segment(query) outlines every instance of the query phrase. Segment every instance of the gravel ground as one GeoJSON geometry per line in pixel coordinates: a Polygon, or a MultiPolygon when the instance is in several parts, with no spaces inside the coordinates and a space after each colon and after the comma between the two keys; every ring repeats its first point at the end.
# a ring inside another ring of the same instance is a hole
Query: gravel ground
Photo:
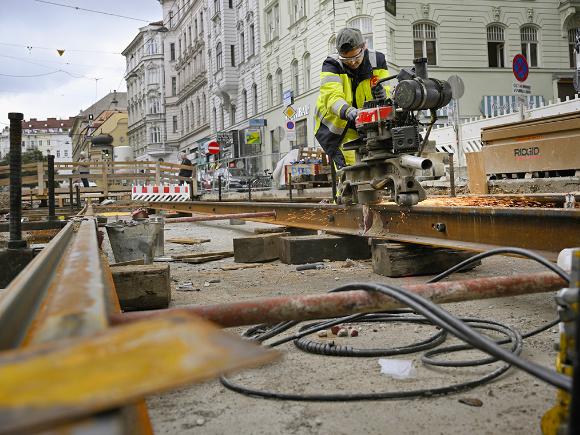
{"type": "MultiPolygon", "coordinates": [[[[148,405],[155,432],[159,434],[220,434],[231,433],[254,434],[417,434],[421,433],[438,434],[529,434],[540,433],[540,418],[555,402],[556,390],[513,368],[495,382],[458,394],[426,399],[328,403],[276,401],[247,397],[225,389],[218,381],[211,381],[188,388],[149,398],[148,405]],[[469,406],[458,401],[465,398],[481,400],[482,406],[469,406]]],[[[390,279],[373,273],[370,261],[359,261],[349,268],[347,262],[329,262],[323,270],[297,272],[294,266],[271,262],[254,269],[223,271],[218,267],[233,263],[232,258],[199,265],[171,263],[172,306],[221,303],[266,296],[312,294],[325,292],[338,285],[353,281],[391,282],[401,285],[426,281],[429,277],[390,279]],[[176,287],[189,280],[198,291],[180,291],[176,287]],[[204,284],[217,279],[219,283],[204,284]]],[[[281,360],[268,366],[234,375],[233,379],[251,387],[294,393],[333,393],[395,391],[433,387],[473,379],[498,365],[457,369],[435,369],[422,366],[419,354],[402,355],[398,359],[412,359],[418,375],[414,379],[396,380],[381,374],[377,358],[342,358],[305,354],[290,343],[278,347],[284,353],[281,360]]],[[[445,305],[446,309],[459,316],[471,316],[504,322],[526,332],[555,318],[555,307],[552,294],[545,293],[514,298],[494,299],[445,305]]],[[[252,223],[235,227],[222,221],[196,224],[167,224],[164,238],[177,237],[210,238],[212,243],[194,246],[165,243],[165,254],[231,250],[233,238],[253,234],[253,229],[269,225],[252,223]]],[[[412,343],[433,334],[433,327],[414,325],[361,325],[359,338],[334,338],[337,343],[366,347],[390,347],[412,343]]],[[[504,257],[486,260],[475,270],[453,277],[457,279],[543,271],[541,267],[529,261],[504,257]]],[[[555,328],[525,341],[523,356],[553,368],[556,354],[552,346],[558,337],[555,328]]],[[[238,333],[243,329],[235,328],[231,333],[238,333]]]]}

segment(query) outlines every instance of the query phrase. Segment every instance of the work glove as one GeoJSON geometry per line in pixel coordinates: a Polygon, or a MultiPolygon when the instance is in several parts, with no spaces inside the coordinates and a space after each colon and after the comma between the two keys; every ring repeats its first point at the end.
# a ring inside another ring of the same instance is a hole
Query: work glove
{"type": "Polygon", "coordinates": [[[386,99],[386,92],[385,88],[381,85],[379,84],[371,89],[371,92],[374,98],[377,99],[386,99]]]}
{"type": "Polygon", "coordinates": [[[346,116],[347,120],[353,124],[355,124],[356,119],[359,111],[356,108],[352,107],[347,111],[346,116]]]}

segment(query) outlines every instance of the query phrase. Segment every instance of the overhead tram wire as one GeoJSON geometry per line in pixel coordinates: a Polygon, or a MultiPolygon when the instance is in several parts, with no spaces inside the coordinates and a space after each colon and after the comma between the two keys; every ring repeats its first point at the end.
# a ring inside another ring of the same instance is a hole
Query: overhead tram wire
{"type": "Polygon", "coordinates": [[[104,11],[100,11],[86,8],[54,2],[45,0],[32,0],[39,3],[41,3],[56,6],[73,9],[80,11],[93,13],[122,18],[137,21],[148,23],[155,21],[153,20],[146,20],[138,18],[122,15],[104,11]]]}
{"type": "MultiPolygon", "coordinates": [[[[50,47],[37,46],[18,44],[12,43],[0,42],[0,45],[16,47],[25,48],[30,50],[35,49],[54,51],[58,50],[58,48],[50,47]]],[[[113,52],[100,50],[78,49],[67,49],[64,51],[73,52],[77,52],[96,53],[114,55],[120,55],[123,53],[117,52],[113,52]]]]}

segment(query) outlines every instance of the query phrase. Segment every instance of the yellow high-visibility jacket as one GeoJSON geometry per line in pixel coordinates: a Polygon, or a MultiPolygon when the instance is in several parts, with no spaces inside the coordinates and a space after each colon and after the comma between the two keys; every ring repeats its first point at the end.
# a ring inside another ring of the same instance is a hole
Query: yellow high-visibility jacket
{"type": "MultiPolygon", "coordinates": [[[[354,151],[342,151],[341,147],[344,143],[359,138],[354,125],[348,124],[346,114],[354,108],[362,109],[364,102],[373,99],[371,92],[371,80],[374,76],[380,79],[389,76],[385,55],[379,52],[371,50],[365,50],[365,56],[363,62],[356,73],[351,72],[339,59],[338,55],[331,55],[324,61],[320,75],[321,83],[315,111],[315,137],[323,149],[331,158],[338,153],[342,153],[346,165],[351,165],[355,163],[354,151]]],[[[385,87],[389,96],[389,86],[385,87]]]]}

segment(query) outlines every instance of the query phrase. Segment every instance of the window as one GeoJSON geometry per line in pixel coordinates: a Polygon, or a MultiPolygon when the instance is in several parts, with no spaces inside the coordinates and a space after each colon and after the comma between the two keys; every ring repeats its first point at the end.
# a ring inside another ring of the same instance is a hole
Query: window
{"type": "Polygon", "coordinates": [[[195,125],[197,121],[196,120],[196,114],[193,101],[190,104],[190,109],[191,117],[190,121],[192,129],[195,125]]]}
{"type": "Polygon", "coordinates": [[[41,148],[42,144],[42,140],[39,140],[38,142],[38,146],[40,146],[41,148]]]}
{"type": "Polygon", "coordinates": [[[64,150],[64,157],[68,157],[68,150],[64,150]]]}
{"type": "Polygon", "coordinates": [[[222,51],[222,46],[221,42],[217,44],[216,49],[216,71],[218,71],[222,69],[223,68],[222,51]]]}
{"type": "Polygon", "coordinates": [[[156,114],[160,112],[160,103],[159,98],[155,97],[153,97],[152,99],[151,97],[150,104],[149,113],[152,114],[156,114]]]}
{"type": "Polygon", "coordinates": [[[270,9],[266,11],[266,27],[265,31],[267,42],[271,41],[279,36],[280,19],[279,18],[279,6],[277,3],[270,8],[270,9]]]}
{"type": "Polygon", "coordinates": [[[373,38],[372,17],[358,17],[353,19],[348,22],[348,27],[352,27],[360,30],[362,34],[366,44],[369,49],[373,49],[373,38]]]}
{"type": "Polygon", "coordinates": [[[175,61],[175,43],[170,43],[170,61],[175,61]]]}
{"type": "Polygon", "coordinates": [[[50,146],[51,142],[50,140],[47,140],[47,146],[50,146]]]}
{"type": "Polygon", "coordinates": [[[223,105],[221,105],[220,108],[220,116],[221,124],[220,124],[222,131],[225,127],[224,121],[225,123],[224,112],[223,105]]]}
{"type": "Polygon", "coordinates": [[[182,135],[184,131],[184,113],[183,108],[181,108],[180,113],[180,120],[179,118],[180,123],[179,126],[181,127],[180,130],[180,131],[182,135]]]}
{"type": "Polygon", "coordinates": [[[291,63],[292,85],[293,90],[295,96],[299,95],[299,73],[298,62],[295,58],[291,63]]]}
{"type": "Polygon", "coordinates": [[[487,35],[488,57],[489,67],[499,68],[503,68],[505,66],[504,59],[505,59],[504,50],[505,43],[504,42],[504,31],[503,27],[496,25],[492,25],[487,28],[487,35]]]}
{"type": "Polygon", "coordinates": [[[171,94],[172,96],[176,96],[177,92],[177,79],[174,75],[172,78],[171,76],[171,94]]]}
{"type": "Polygon", "coordinates": [[[234,67],[236,66],[235,55],[235,45],[230,45],[230,52],[231,62],[231,66],[234,67]]]}
{"type": "Polygon", "coordinates": [[[199,22],[200,34],[203,34],[204,30],[203,19],[203,12],[200,11],[200,18],[199,22]]]}
{"type": "Polygon", "coordinates": [[[307,137],[307,121],[308,120],[304,119],[296,122],[296,140],[292,148],[306,147],[308,146],[307,137]]]}
{"type": "Polygon", "coordinates": [[[311,66],[310,55],[311,54],[307,53],[303,56],[303,75],[304,91],[306,91],[310,90],[311,86],[311,66]]]}
{"type": "Polygon", "coordinates": [[[160,143],[161,141],[161,135],[160,128],[158,127],[151,127],[150,134],[150,142],[153,143],[160,143]]]}
{"type": "Polygon", "coordinates": [[[178,127],[178,121],[177,116],[173,116],[172,119],[172,129],[173,133],[177,133],[178,127]]]}
{"type": "Polygon", "coordinates": [[[532,26],[525,26],[521,28],[521,41],[522,53],[526,59],[530,67],[538,67],[538,44],[537,29],[532,26]]]}
{"type": "Polygon", "coordinates": [[[437,65],[436,40],[436,29],[434,25],[427,23],[421,23],[413,25],[414,51],[414,58],[427,57],[429,65],[437,65]]]}
{"type": "Polygon", "coordinates": [[[206,122],[206,118],[205,118],[207,114],[206,109],[206,97],[205,92],[202,96],[202,109],[201,118],[202,122],[206,122]]]}
{"type": "Polygon", "coordinates": [[[234,125],[236,121],[235,122],[236,114],[236,106],[232,104],[230,107],[230,125],[234,125]]]}
{"type": "MultiPolygon", "coordinates": [[[[575,45],[576,41],[577,33],[580,33],[580,29],[580,28],[573,28],[568,30],[569,52],[570,68],[576,68],[576,60],[575,45]]],[[[578,35],[580,38],[580,34],[578,35]]]]}
{"type": "Polygon", "coordinates": [[[244,31],[241,31],[240,34],[240,52],[241,62],[244,62],[246,58],[245,43],[245,35],[244,31]]]}
{"type": "Polygon", "coordinates": [[[189,131],[190,123],[190,116],[189,107],[190,106],[186,105],[185,110],[185,116],[182,122],[182,128],[184,133],[189,131]]]}
{"type": "Polygon", "coordinates": [[[256,115],[258,112],[258,94],[257,85],[254,83],[252,86],[253,106],[253,115],[256,115]]]}
{"type": "Polygon", "coordinates": [[[228,2],[228,6],[231,10],[233,7],[233,0],[229,0],[228,2]]]}
{"type": "Polygon", "coordinates": [[[247,119],[248,117],[248,106],[247,95],[247,91],[244,89],[242,92],[242,103],[243,115],[244,119],[247,119]]]}
{"type": "Polygon", "coordinates": [[[148,55],[152,55],[157,54],[157,41],[153,39],[149,39],[146,44],[146,52],[148,55]]]}
{"type": "Polygon", "coordinates": [[[276,76],[278,92],[278,98],[277,102],[278,104],[282,104],[283,100],[283,81],[282,70],[279,68],[276,72],[276,76]]]}
{"type": "Polygon", "coordinates": [[[59,158],[60,158],[60,150],[57,150],[56,153],[56,157],[59,158]]]}
{"type": "Polygon", "coordinates": [[[272,107],[274,103],[274,93],[273,78],[271,74],[268,74],[267,79],[266,77],[267,89],[267,103],[268,107],[272,107]]]}
{"type": "Polygon", "coordinates": [[[255,54],[255,29],[254,24],[252,24],[250,25],[249,42],[249,46],[250,56],[256,55],[255,54]]]}
{"type": "Polygon", "coordinates": [[[290,18],[290,23],[292,24],[296,22],[302,18],[306,16],[306,0],[289,0],[290,18]]]}
{"type": "Polygon", "coordinates": [[[221,8],[220,9],[220,4],[221,0],[214,0],[214,14],[216,14],[220,12],[221,8]]]}

